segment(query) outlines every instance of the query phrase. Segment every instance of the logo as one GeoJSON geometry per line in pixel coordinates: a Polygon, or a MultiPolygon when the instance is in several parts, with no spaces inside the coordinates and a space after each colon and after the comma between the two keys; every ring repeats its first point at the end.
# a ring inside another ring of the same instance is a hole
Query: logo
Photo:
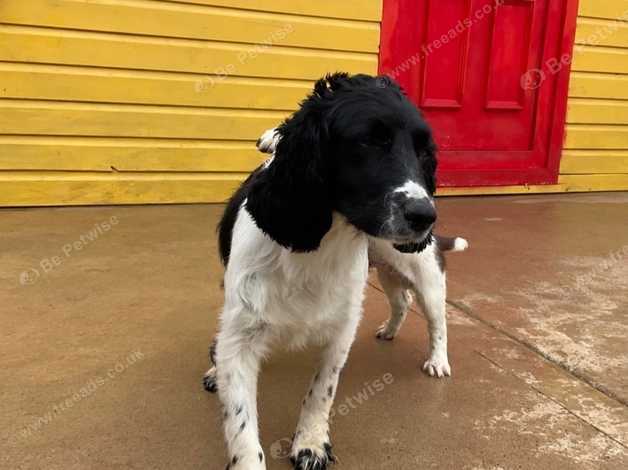
{"type": "Polygon", "coordinates": [[[32,268],[29,269],[24,271],[20,274],[19,279],[21,285],[31,285],[35,283],[40,276],[39,270],[32,268]]]}
{"type": "Polygon", "coordinates": [[[546,79],[546,75],[544,71],[540,69],[532,69],[527,71],[524,75],[522,75],[520,83],[522,88],[525,90],[535,90],[539,88],[546,79]]]}
{"type": "Polygon", "coordinates": [[[283,438],[277,441],[276,441],[271,445],[270,449],[270,453],[273,459],[279,460],[280,459],[285,459],[289,457],[291,452],[292,442],[289,438],[283,438]]]}

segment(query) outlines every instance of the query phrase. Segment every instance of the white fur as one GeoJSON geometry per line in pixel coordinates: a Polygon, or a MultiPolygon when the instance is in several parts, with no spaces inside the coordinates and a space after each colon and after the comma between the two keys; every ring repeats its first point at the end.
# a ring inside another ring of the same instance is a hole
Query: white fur
{"type": "Polygon", "coordinates": [[[333,397],[328,396],[330,387],[335,393],[339,373],[345,362],[361,316],[363,296],[368,274],[368,241],[366,236],[347,223],[342,216],[335,214],[332,227],[323,239],[319,249],[312,253],[294,253],[278,245],[261,231],[243,205],[233,229],[231,253],[225,276],[225,301],[216,351],[216,371],[219,395],[225,410],[225,431],[230,458],[237,457],[237,468],[258,470],[265,468],[265,460],[259,461],[260,446],[258,433],[256,393],[259,364],[273,342],[299,348],[313,341],[326,344],[320,369],[302,408],[292,453],[295,458],[301,450],[307,448],[325,455],[324,446],[328,438],[328,419],[333,397]]]}
{"type": "Polygon", "coordinates": [[[422,307],[428,322],[430,340],[429,357],[422,368],[431,376],[443,377],[451,375],[451,368],[448,361],[446,311],[446,275],[439,264],[436,244],[432,242],[423,252],[406,254],[395,250],[390,242],[374,238],[369,238],[369,259],[372,265],[377,267],[379,279],[389,300],[391,311],[390,319],[377,330],[377,337],[381,339],[393,339],[401,326],[411,302],[408,290],[412,291],[422,307]]]}
{"type": "Polygon", "coordinates": [[[408,180],[400,187],[394,190],[395,193],[404,193],[408,198],[419,199],[427,199],[432,200],[426,190],[415,181],[408,180]]]}
{"type": "Polygon", "coordinates": [[[260,151],[267,153],[274,153],[279,137],[274,128],[273,129],[269,129],[264,132],[257,142],[257,146],[260,151]]]}

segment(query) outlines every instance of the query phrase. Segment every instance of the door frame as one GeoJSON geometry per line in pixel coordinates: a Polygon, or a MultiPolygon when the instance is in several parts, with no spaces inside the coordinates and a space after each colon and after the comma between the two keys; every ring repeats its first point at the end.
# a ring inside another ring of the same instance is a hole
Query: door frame
{"type": "MultiPolygon", "coordinates": [[[[558,48],[548,56],[549,51],[543,50],[542,69],[547,75],[539,90],[539,99],[543,100],[546,106],[553,103],[546,149],[546,158],[543,166],[520,169],[488,170],[438,170],[438,182],[440,187],[497,186],[551,184],[557,183],[565,135],[569,83],[578,15],[578,0],[550,0],[549,8],[553,3],[556,8],[562,3],[561,20],[558,48]],[[552,58],[560,59],[566,57],[571,59],[556,72],[549,71],[547,61],[552,58]]],[[[421,70],[419,45],[421,40],[409,30],[397,27],[399,19],[406,19],[412,16],[412,6],[418,5],[417,0],[383,0],[379,63],[379,73],[383,74],[404,62],[410,63],[410,68],[419,69],[412,72],[416,74],[421,70]]],[[[408,85],[400,78],[401,86],[408,85]]]]}

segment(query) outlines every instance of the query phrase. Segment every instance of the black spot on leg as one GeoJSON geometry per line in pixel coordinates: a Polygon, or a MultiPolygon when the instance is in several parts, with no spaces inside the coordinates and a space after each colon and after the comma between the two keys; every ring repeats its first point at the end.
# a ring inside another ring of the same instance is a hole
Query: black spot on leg
{"type": "Polygon", "coordinates": [[[207,392],[212,393],[216,393],[218,390],[217,378],[216,378],[215,374],[211,375],[207,375],[203,377],[203,387],[207,392]]]}
{"type": "Polygon", "coordinates": [[[234,456],[231,462],[232,465],[236,465],[239,459],[237,455],[234,455],[234,456]]]}
{"type": "Polygon", "coordinates": [[[263,453],[261,452],[258,453],[259,462],[261,463],[263,460],[263,453]]]}
{"type": "Polygon", "coordinates": [[[245,428],[246,426],[246,421],[244,421],[240,424],[239,428],[234,437],[236,437],[240,435],[245,428]]]}
{"type": "Polygon", "coordinates": [[[328,442],[324,444],[324,448],[326,453],[327,459],[331,462],[336,462],[336,459],[333,453],[331,444],[328,442]]]}
{"type": "Polygon", "coordinates": [[[313,393],[313,389],[310,389],[308,393],[308,397],[311,397],[313,393]]]}
{"type": "Polygon", "coordinates": [[[315,377],[314,378],[314,382],[315,384],[318,380],[320,376],[320,373],[316,373],[315,377]]]}
{"type": "Polygon", "coordinates": [[[216,363],[216,353],[217,339],[214,339],[211,344],[209,350],[209,357],[211,364],[215,365],[216,363]]]}
{"type": "Polygon", "coordinates": [[[339,367],[335,366],[334,366],[332,370],[333,375],[334,374],[338,374],[339,372],[339,367]]]}
{"type": "Polygon", "coordinates": [[[333,386],[330,385],[328,388],[327,393],[328,391],[328,396],[331,398],[333,395],[333,386]]]}
{"type": "Polygon", "coordinates": [[[235,415],[237,416],[240,415],[243,410],[243,405],[238,405],[236,409],[235,415]]]}

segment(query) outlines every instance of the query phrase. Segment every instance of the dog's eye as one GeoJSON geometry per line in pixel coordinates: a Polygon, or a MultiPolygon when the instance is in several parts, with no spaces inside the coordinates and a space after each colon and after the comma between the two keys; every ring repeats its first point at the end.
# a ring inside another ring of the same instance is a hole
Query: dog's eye
{"type": "Polygon", "coordinates": [[[392,137],[387,129],[378,126],[374,129],[363,139],[362,144],[370,147],[389,148],[392,144],[392,137]]]}

